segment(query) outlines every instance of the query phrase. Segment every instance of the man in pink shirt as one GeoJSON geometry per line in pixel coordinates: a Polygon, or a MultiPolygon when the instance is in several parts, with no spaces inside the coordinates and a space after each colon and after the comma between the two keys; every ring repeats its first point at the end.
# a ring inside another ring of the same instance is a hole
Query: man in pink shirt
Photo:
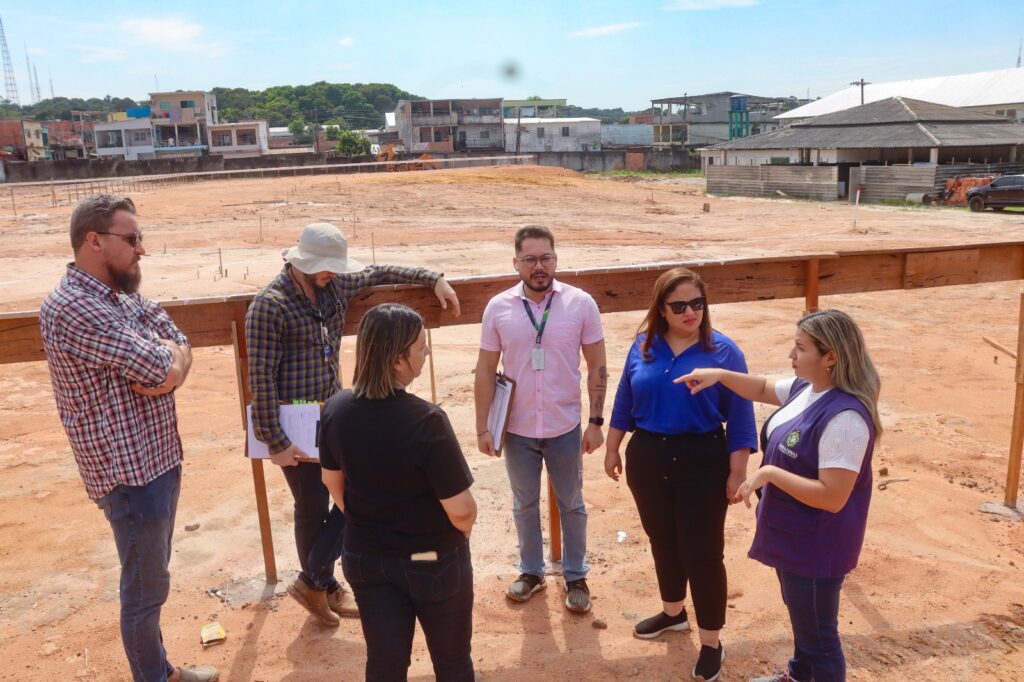
{"type": "Polygon", "coordinates": [[[508,587],[507,598],[523,603],[546,586],[539,506],[542,464],[546,466],[555,490],[564,536],[563,569],[566,591],[565,607],[573,612],[586,613],[592,605],[586,579],[586,510],[582,492],[582,451],[591,453],[603,443],[603,410],[607,386],[606,353],[599,310],[593,298],[583,290],[554,280],[557,262],[552,231],[541,225],[527,225],[516,231],[513,265],[523,281],[491,299],[485,308],[474,388],[478,448],[486,455],[495,456],[494,444],[499,434],[490,434],[486,422],[495,390],[495,372],[503,355],[503,372],[517,382],[503,451],[513,494],[513,513],[519,541],[521,575],[508,587]],[[589,420],[585,431],[581,430],[580,350],[588,367],[589,420]]]}

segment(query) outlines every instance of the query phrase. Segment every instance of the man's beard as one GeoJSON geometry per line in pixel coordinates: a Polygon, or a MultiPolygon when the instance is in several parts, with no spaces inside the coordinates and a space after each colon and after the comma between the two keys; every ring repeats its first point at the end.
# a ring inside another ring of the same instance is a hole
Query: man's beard
{"type": "Polygon", "coordinates": [[[315,275],[308,274],[296,269],[297,273],[311,289],[315,293],[321,292],[326,287],[318,284],[317,283],[315,275]]]}
{"type": "Polygon", "coordinates": [[[532,283],[532,276],[525,278],[522,280],[525,286],[531,290],[538,293],[550,291],[553,283],[553,277],[548,276],[546,284],[542,286],[537,286],[532,283]]]}
{"type": "Polygon", "coordinates": [[[133,294],[137,292],[141,281],[141,270],[138,268],[130,268],[123,270],[110,270],[110,274],[116,285],[126,294],[133,294]]]}

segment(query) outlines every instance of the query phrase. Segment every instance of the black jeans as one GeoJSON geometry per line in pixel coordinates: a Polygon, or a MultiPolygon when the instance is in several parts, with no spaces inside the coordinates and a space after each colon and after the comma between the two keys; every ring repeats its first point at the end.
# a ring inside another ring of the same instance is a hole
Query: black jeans
{"type": "Polygon", "coordinates": [[[338,587],[338,582],[334,575],[334,567],[340,556],[346,520],[342,512],[331,502],[329,492],[322,482],[320,463],[303,462],[294,467],[281,467],[294,499],[294,528],[296,545],[301,568],[300,578],[312,589],[335,591],[338,587]]]}
{"type": "Polygon", "coordinates": [[[413,561],[407,556],[399,557],[357,553],[345,550],[342,555],[343,571],[358,604],[367,653],[365,679],[369,682],[399,682],[407,679],[416,620],[422,626],[437,682],[459,682],[475,680],[471,656],[473,576],[469,546],[467,542],[456,548],[438,553],[437,561],[413,561]]]}
{"type": "Polygon", "coordinates": [[[699,628],[715,631],[725,625],[727,580],[724,562],[724,524],[727,510],[726,485],[730,470],[730,459],[724,434],[721,430],[707,434],[667,436],[637,429],[626,448],[626,473],[627,483],[634,497],[643,527],[650,540],[661,597],[666,603],[684,600],[688,581],[699,628]]]}

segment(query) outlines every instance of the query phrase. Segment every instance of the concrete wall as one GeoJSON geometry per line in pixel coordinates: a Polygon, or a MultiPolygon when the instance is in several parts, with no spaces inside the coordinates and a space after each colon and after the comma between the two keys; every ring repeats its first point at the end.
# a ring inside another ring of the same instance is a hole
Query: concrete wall
{"type": "Polygon", "coordinates": [[[649,147],[653,145],[653,126],[641,124],[601,124],[601,147],[649,147]]]}
{"type": "Polygon", "coordinates": [[[709,166],[706,170],[708,194],[776,197],[782,196],[826,200],[834,200],[838,198],[838,168],[834,166],[805,166],[766,165],[753,167],[745,166],[709,166]]]}
{"type": "MultiPolygon", "coordinates": [[[[590,121],[566,122],[561,119],[551,119],[547,121],[532,122],[534,121],[520,123],[519,144],[520,153],[549,152],[580,152],[601,149],[601,125],[598,120],[590,121]],[[567,137],[562,134],[563,128],[569,128],[567,137]],[[543,138],[538,135],[540,128],[545,132],[543,138]]],[[[516,149],[516,122],[505,122],[505,150],[514,153],[516,149]]]]}
{"type": "Polygon", "coordinates": [[[644,154],[644,169],[657,171],[686,170],[697,167],[696,163],[692,161],[687,152],[680,150],[645,150],[641,152],[629,152],[625,150],[605,150],[597,152],[542,152],[536,153],[539,165],[560,167],[583,172],[597,172],[627,169],[627,154],[644,154]]]}

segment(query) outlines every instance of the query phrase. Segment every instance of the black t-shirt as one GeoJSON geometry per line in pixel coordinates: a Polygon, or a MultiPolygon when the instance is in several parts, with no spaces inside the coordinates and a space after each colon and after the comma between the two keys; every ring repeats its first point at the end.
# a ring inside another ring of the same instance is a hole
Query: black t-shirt
{"type": "Polygon", "coordinates": [[[468,489],[473,479],[447,415],[441,408],[401,390],[384,399],[356,398],[350,390],[343,390],[327,401],[322,412],[319,452],[322,468],[343,471],[345,475],[344,503],[347,522],[344,544],[349,551],[399,555],[410,553],[453,548],[464,540],[463,534],[451,524],[439,500],[452,497],[468,489]]]}

